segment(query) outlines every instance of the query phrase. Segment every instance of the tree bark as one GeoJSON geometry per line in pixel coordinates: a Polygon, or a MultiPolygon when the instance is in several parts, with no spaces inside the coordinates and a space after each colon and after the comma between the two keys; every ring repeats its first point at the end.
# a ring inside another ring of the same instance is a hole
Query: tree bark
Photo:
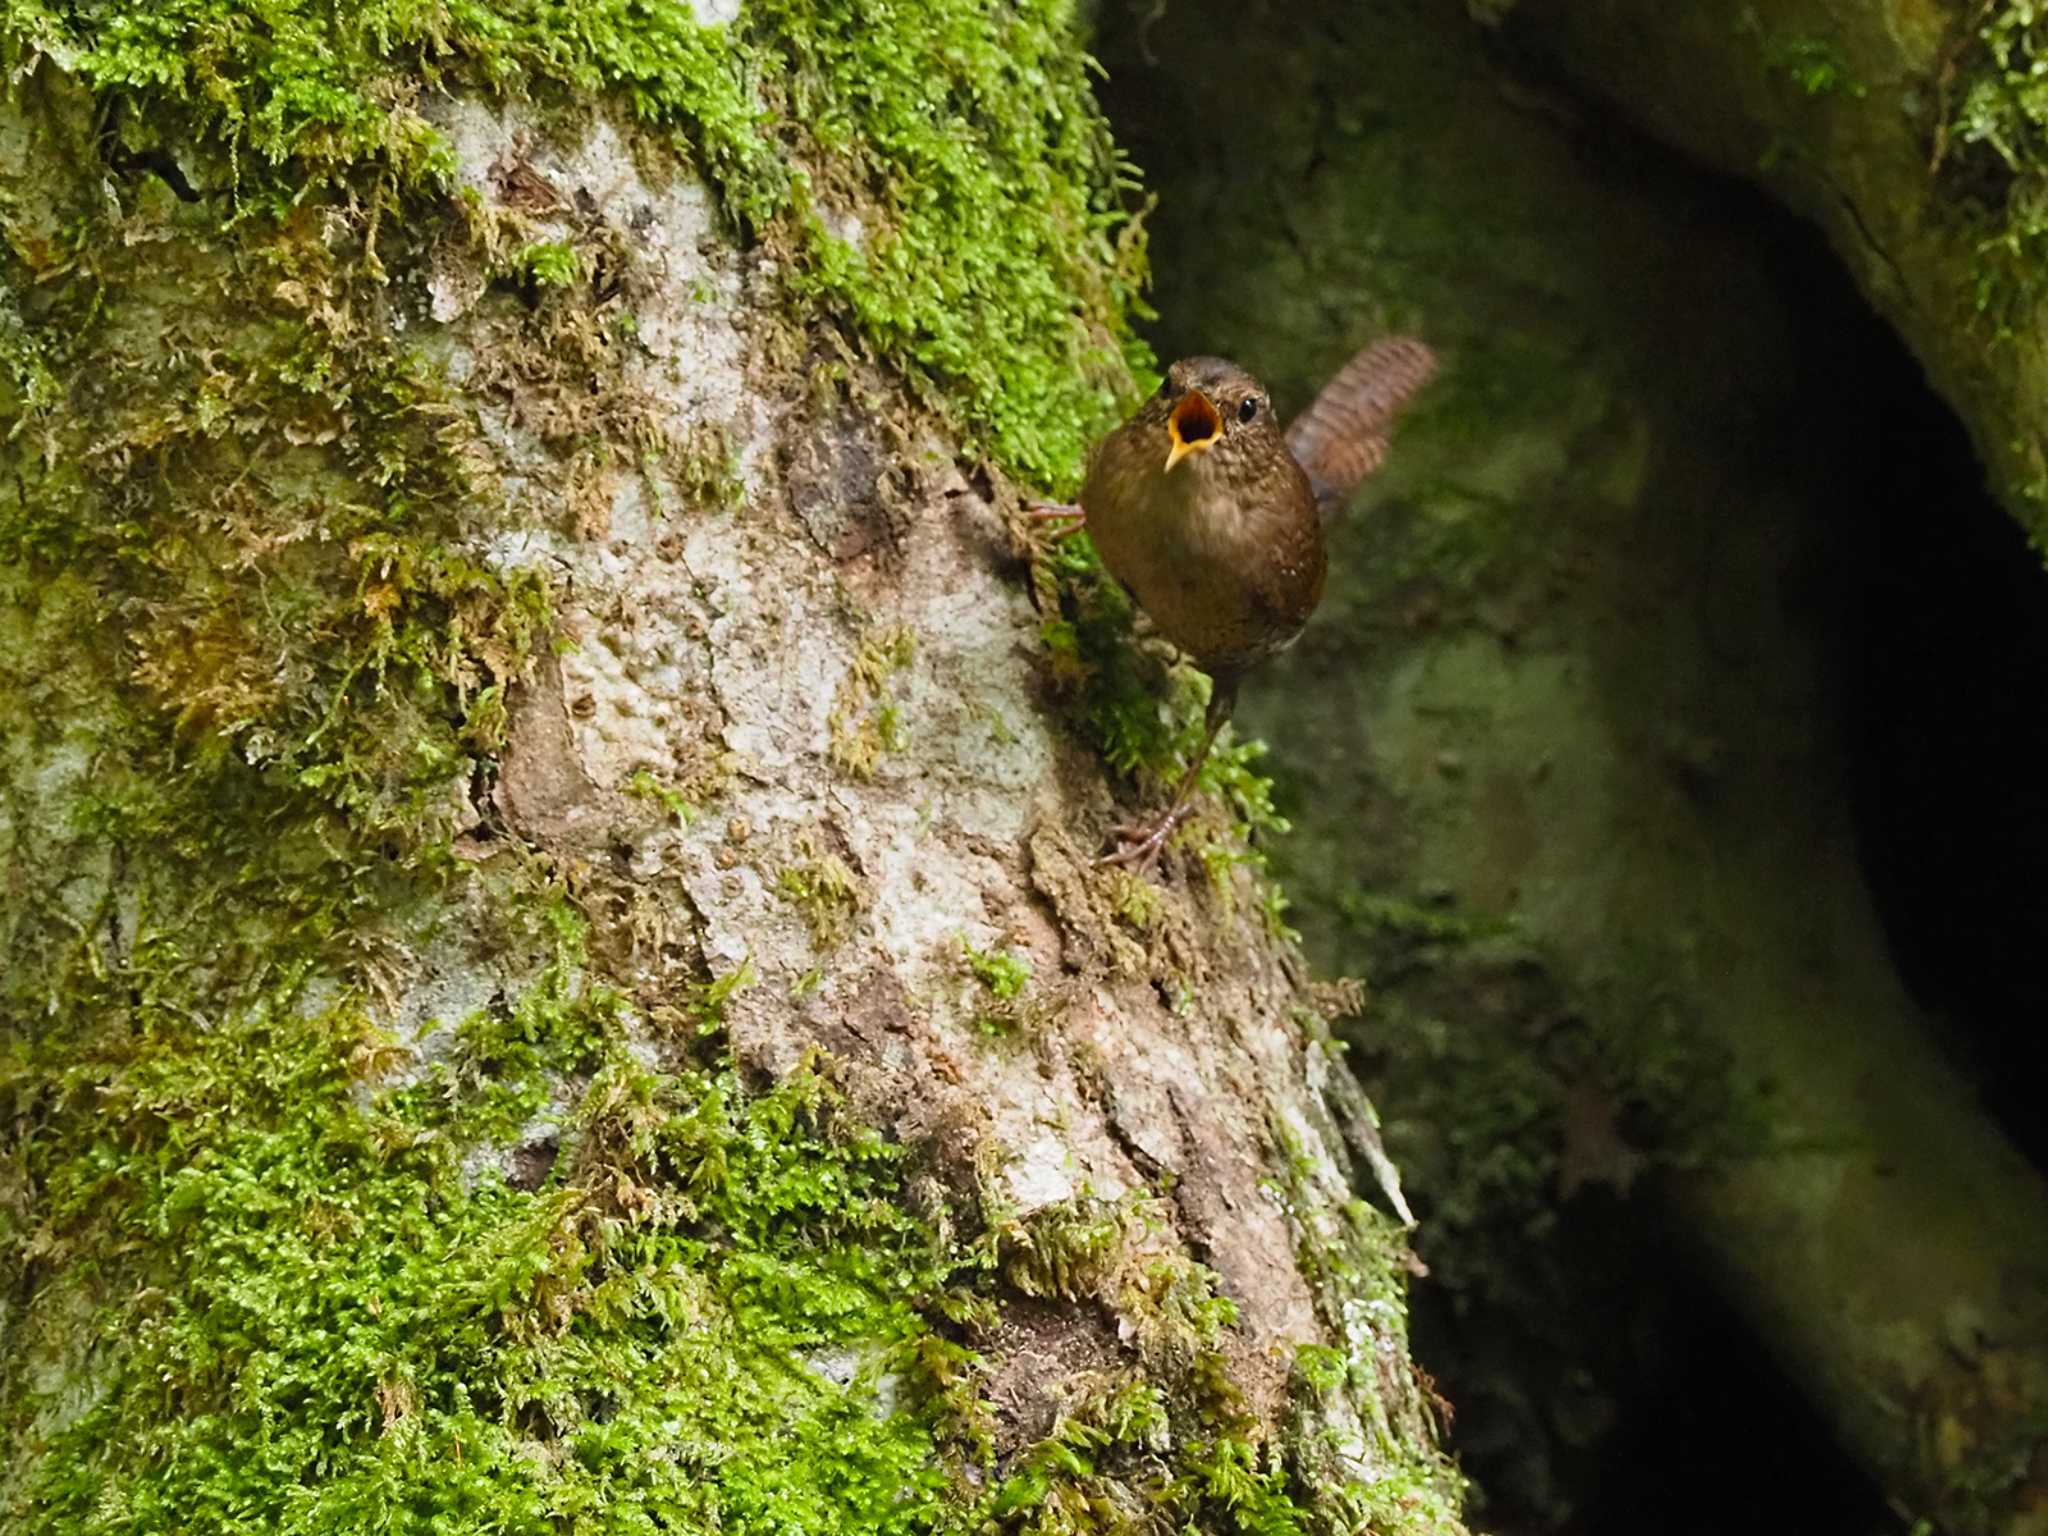
{"type": "Polygon", "coordinates": [[[1377,1151],[1324,1022],[1247,842],[1261,784],[1227,755],[1215,805],[1155,887],[1089,864],[1115,811],[1168,777],[1200,709],[1088,562],[1023,536],[1017,471],[1073,475],[1079,442],[1127,396],[1112,165],[1060,9],[940,6],[885,18],[748,10],[726,30],[603,10],[559,37],[518,10],[421,29],[380,9],[297,32],[223,3],[173,18],[28,10],[6,24],[5,474],[0,476],[0,824],[7,869],[0,1352],[9,1529],[948,1530],[1458,1530],[1456,1478],[1434,1447],[1432,1395],[1406,1353],[1401,1229],[1353,1193],[1350,1143],[1377,1151]],[[913,242],[973,222],[980,163],[998,165],[1018,199],[950,245],[913,242]]]}

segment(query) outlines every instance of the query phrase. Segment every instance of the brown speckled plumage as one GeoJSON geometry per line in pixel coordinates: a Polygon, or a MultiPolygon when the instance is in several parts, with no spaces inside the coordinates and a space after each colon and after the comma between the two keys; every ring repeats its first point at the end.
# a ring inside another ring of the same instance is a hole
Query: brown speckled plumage
{"type": "Polygon", "coordinates": [[[1236,675],[1297,637],[1322,595],[1326,561],[1321,523],[1312,486],[1285,443],[1259,382],[1231,362],[1194,357],[1172,365],[1163,388],[1121,427],[1104,438],[1092,456],[1081,498],[1091,536],[1106,565],[1127,585],[1160,631],[1211,673],[1236,675]],[[1220,438],[1166,471],[1170,415],[1189,390],[1201,390],[1221,416],[1220,438]],[[1252,419],[1239,420],[1249,401],[1252,419]]]}
{"type": "Polygon", "coordinates": [[[1185,811],[1186,799],[1217,732],[1230,715],[1242,674],[1298,637],[1322,597],[1326,570],[1325,525],[1357,486],[1383,460],[1393,416],[1434,371],[1435,358],[1425,344],[1406,337],[1382,339],[1355,355],[1284,434],[1260,383],[1224,358],[1196,357],[1173,363],[1157,395],[1095,446],[1077,509],[1046,508],[1048,515],[1080,514],[1107,567],[1130,589],[1155,626],[1215,679],[1205,739],[1168,812],[1112,858],[1149,864],[1185,811]]]}

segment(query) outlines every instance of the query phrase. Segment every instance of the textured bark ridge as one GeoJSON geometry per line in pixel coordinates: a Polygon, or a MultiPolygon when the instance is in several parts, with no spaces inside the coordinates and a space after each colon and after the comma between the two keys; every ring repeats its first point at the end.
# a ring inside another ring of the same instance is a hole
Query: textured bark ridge
{"type": "MultiPolygon", "coordinates": [[[[684,269],[665,278],[678,312],[639,311],[647,358],[620,382],[647,403],[656,432],[684,434],[706,421],[706,402],[732,402],[716,423],[745,485],[733,510],[672,525],[626,469],[580,488],[600,510],[595,538],[525,537],[504,558],[553,571],[565,650],[516,695],[496,796],[520,842],[566,866],[623,867],[617,899],[649,901],[666,927],[632,950],[634,981],[659,985],[664,951],[716,973],[753,973],[725,1013],[737,1057],[775,1078],[823,1044],[865,1110],[960,1169],[992,1157],[998,1197],[1019,1221],[1084,1198],[1115,1204],[1159,1185],[1174,1191],[1160,1248],[1214,1259],[1241,1311],[1243,1360],[1262,1411],[1275,1410],[1294,1346],[1319,1338],[1283,1206],[1266,1194],[1270,1115],[1307,1138],[1315,1167],[1335,1171],[1342,1157],[1309,1093],[1317,1046],[1293,1012],[1310,1005],[1254,911],[1221,911],[1210,892],[1162,892],[1151,936],[1106,902],[1088,859],[1112,810],[1092,756],[1042,708],[1049,684],[1009,487],[969,483],[939,439],[889,442],[870,414],[843,409],[823,422],[766,370],[749,377],[736,307],[688,293],[738,294],[738,262],[699,255],[690,195],[654,196],[604,136],[565,163],[538,149],[524,163],[532,176],[669,237],[684,269]],[[618,809],[639,775],[685,780],[691,767],[721,776],[704,807],[621,830],[618,809]],[[1026,979],[1012,999],[994,999],[965,956],[1000,954],[1026,979]],[[1016,1021],[989,1021],[993,1001],[1016,1001],[1016,1021]]],[[[513,125],[472,120],[457,140],[478,171],[512,151],[513,125]]],[[[517,450],[518,391],[494,425],[517,450]]]]}
{"type": "MultiPolygon", "coordinates": [[[[1457,1530],[1457,1480],[1433,1447],[1435,1405],[1406,1353],[1401,1230],[1354,1194],[1350,1150],[1378,1143],[1322,1018],[1345,998],[1309,987],[1232,810],[1210,813],[1159,888],[1089,863],[1116,806],[1091,734],[1156,783],[1200,717],[1183,679],[1133,643],[1087,562],[1024,541],[1013,482],[966,452],[980,358],[924,359],[892,291],[851,289],[846,270],[926,214],[876,203],[817,140],[800,146],[820,203],[780,214],[735,178],[755,149],[707,90],[678,113],[715,183],[677,162],[674,139],[587,95],[531,106],[379,76],[390,124],[335,109],[325,153],[359,129],[375,151],[296,195],[236,183],[221,139],[130,103],[46,33],[10,36],[18,67],[0,143],[10,217],[9,361],[0,830],[10,845],[0,1368],[9,1435],[0,1496],[11,1529],[398,1529],[1045,1530],[1457,1530]],[[865,351],[911,362],[915,391],[865,351]]],[[[769,101],[873,102],[888,91],[864,75],[776,76],[784,45],[809,68],[844,39],[954,65],[997,22],[941,6],[927,19],[786,40],[769,17],[743,43],[769,101]]],[[[1011,461],[1055,454],[1130,385],[1115,354],[1112,249],[1073,238],[1100,287],[1048,308],[1098,326],[1094,391],[1013,429],[1011,461]]],[[[592,33],[658,129],[679,67],[717,73],[722,41],[689,27],[654,42],[592,33]]],[[[1026,69],[934,135],[973,134],[999,109],[1044,126],[1046,74],[1026,69]]],[[[1079,57],[1055,24],[1041,69],[1078,91],[1079,57]]],[[[1257,815],[1261,790],[1237,752],[1216,781],[1257,815]]],[[[1064,95],[1063,143],[1091,131],[1085,95],[1064,95]]]]}

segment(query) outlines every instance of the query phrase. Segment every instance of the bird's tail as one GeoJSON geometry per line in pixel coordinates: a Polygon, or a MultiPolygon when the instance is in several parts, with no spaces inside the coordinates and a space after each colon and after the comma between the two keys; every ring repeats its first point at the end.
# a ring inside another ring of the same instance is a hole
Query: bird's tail
{"type": "Polygon", "coordinates": [[[1309,476],[1326,523],[1342,508],[1354,490],[1385,460],[1392,423],[1411,396],[1434,374],[1437,364],[1434,352],[1418,338],[1400,336],[1381,338],[1360,351],[1325,385],[1312,404],[1289,424],[1286,434],[1288,445],[1309,476]]]}

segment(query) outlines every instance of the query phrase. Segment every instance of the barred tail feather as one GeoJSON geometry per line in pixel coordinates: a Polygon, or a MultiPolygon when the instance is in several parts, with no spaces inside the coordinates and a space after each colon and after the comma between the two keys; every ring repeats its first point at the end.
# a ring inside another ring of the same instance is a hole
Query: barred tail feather
{"type": "Polygon", "coordinates": [[[1287,426],[1287,443],[1311,479],[1326,522],[1342,507],[1353,491],[1385,460],[1391,424],[1408,400],[1434,374],[1437,364],[1434,352],[1417,338],[1402,336],[1379,339],[1360,351],[1327,383],[1311,405],[1287,426]]]}

